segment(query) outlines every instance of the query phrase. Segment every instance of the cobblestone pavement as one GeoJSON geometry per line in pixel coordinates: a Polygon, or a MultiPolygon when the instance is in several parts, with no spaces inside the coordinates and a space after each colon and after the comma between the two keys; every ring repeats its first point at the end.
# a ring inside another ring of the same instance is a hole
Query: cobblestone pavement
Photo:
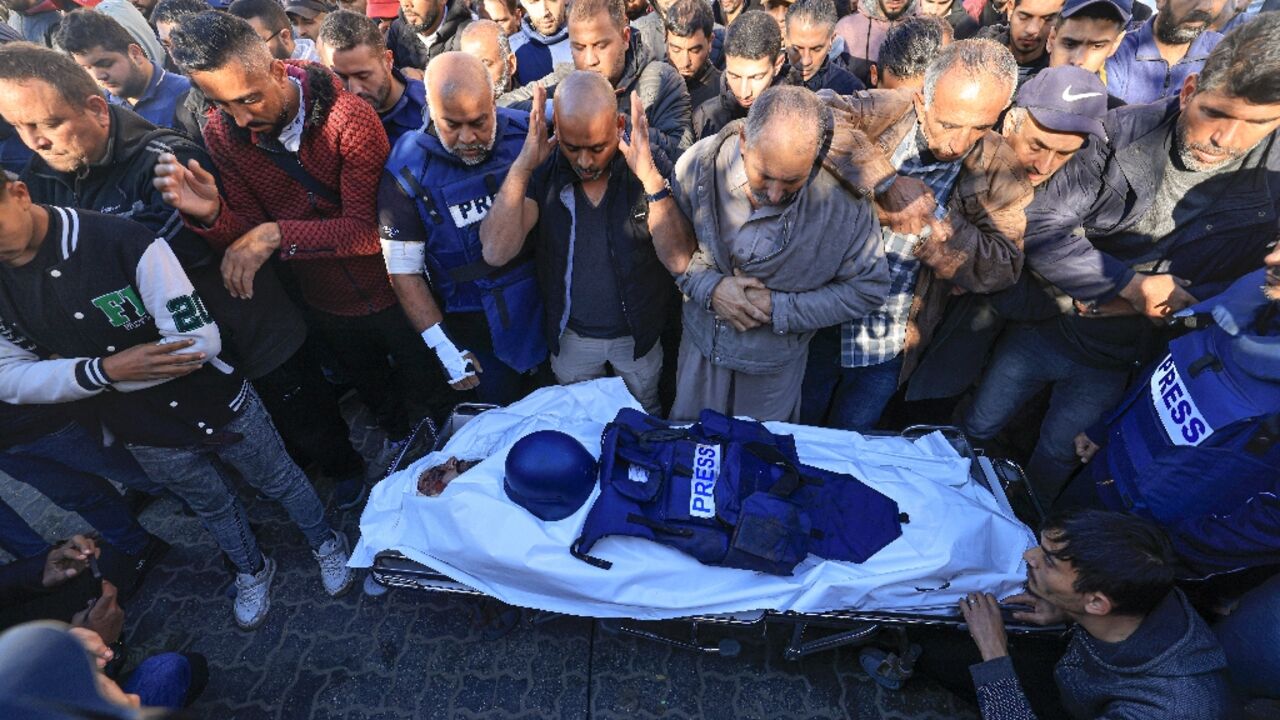
{"type": "MultiPolygon", "coordinates": [[[[698,654],[611,632],[591,620],[563,617],[535,624],[526,622],[501,640],[484,640],[473,626],[474,599],[441,597],[411,590],[394,590],[377,598],[363,595],[358,588],[336,600],[323,595],[315,563],[302,537],[277,506],[242,493],[264,549],[279,563],[268,620],[253,633],[235,629],[226,592],[232,578],[209,535],[172,500],[159,500],[142,514],[142,523],[174,547],[127,607],[126,635],[132,665],[149,654],[169,650],[201,652],[209,659],[211,682],[193,710],[196,716],[218,720],[450,718],[880,718],[915,720],[974,717],[972,710],[936,686],[917,678],[900,694],[883,691],[857,668],[857,651],[843,647],[794,662],[781,658],[789,635],[785,628],[749,629],[733,636],[743,643],[737,658],[698,654]]],[[[0,494],[49,539],[87,529],[78,517],[67,515],[27,488],[2,476],[0,494]]],[[[355,539],[359,515],[334,511],[330,515],[355,539]]],[[[326,501],[331,488],[321,481],[319,491],[326,501]]]]}

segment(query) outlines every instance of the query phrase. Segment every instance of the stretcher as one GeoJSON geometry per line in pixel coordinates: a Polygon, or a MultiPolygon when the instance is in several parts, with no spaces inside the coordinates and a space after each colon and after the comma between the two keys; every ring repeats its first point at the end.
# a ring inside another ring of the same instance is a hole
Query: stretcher
{"type": "MultiPolygon", "coordinates": [[[[759,607],[734,607],[755,602],[743,586],[784,582],[771,576],[693,564],[689,578],[748,576],[742,584],[707,582],[733,599],[695,607],[673,592],[674,600],[651,590],[643,599],[663,598],[651,606],[632,598],[611,603],[595,598],[562,598],[557,595],[601,569],[551,566],[572,576],[564,585],[528,590],[509,577],[521,562],[548,568],[546,553],[539,554],[536,541],[524,559],[485,556],[483,550],[458,552],[484,540],[479,537],[459,543],[441,536],[467,531],[448,524],[459,514],[488,512],[493,524],[486,534],[506,531],[491,517],[503,498],[484,496],[480,486],[459,488],[454,497],[456,513],[439,513],[454,485],[438,498],[415,497],[417,474],[472,444],[492,453],[526,433],[555,422],[556,409],[565,407],[565,426],[594,452],[588,433],[598,434],[620,403],[633,402],[619,380],[605,380],[563,388],[548,388],[507,409],[471,404],[458,406],[441,429],[428,420],[420,424],[388,469],[388,476],[376,487],[362,518],[362,536],[352,556],[352,566],[370,568],[370,577],[379,587],[493,598],[546,613],[563,613],[596,617],[606,629],[696,651],[734,655],[740,646],[732,637],[710,645],[699,638],[702,627],[746,629],[779,623],[790,625],[793,634],[784,656],[793,659],[844,645],[865,643],[888,632],[901,640],[909,627],[958,627],[962,621],[955,608],[959,598],[974,588],[1008,593],[1017,589],[1022,576],[1020,553],[1036,539],[1025,523],[1036,523],[1038,514],[1017,464],[978,455],[960,432],[952,427],[913,427],[899,434],[862,437],[852,433],[772,423],[771,431],[795,433],[803,461],[829,465],[832,453],[853,453],[893,467],[898,453],[925,467],[931,481],[904,471],[912,483],[887,482],[888,494],[901,496],[912,484],[939,491],[949,504],[938,527],[955,525],[976,528],[962,545],[982,546],[985,530],[1009,546],[990,549],[1003,567],[950,576],[923,571],[921,577],[905,580],[894,573],[862,580],[846,564],[819,560],[797,569],[797,576],[819,578],[816,589],[761,595],[759,607]],[[850,583],[857,590],[832,596],[821,586],[827,577],[850,583]],[[681,622],[686,632],[668,634],[669,621],[681,622]],[[828,453],[805,458],[807,445],[828,453]],[[590,413],[572,404],[583,397],[590,413]],[[940,477],[948,488],[929,486],[940,477]]],[[[615,566],[627,566],[637,550],[668,563],[676,551],[634,537],[601,541],[602,552],[615,552],[615,566]]],[[[634,579],[623,577],[617,585],[599,585],[601,596],[616,587],[653,581],[639,569],[634,579]]],[[[1009,624],[1010,633],[1043,632],[1041,628],[1009,624]]],[[[568,522],[580,526],[590,501],[568,522]]],[[[909,549],[898,548],[896,557],[916,557],[909,549]]],[[[479,471],[480,480],[491,485],[494,479],[479,471]]],[[[859,476],[877,474],[859,465],[859,476]]],[[[512,514],[509,525],[519,525],[519,514],[512,514]]],[[[453,482],[467,486],[466,473],[453,482]]],[[[963,568],[971,559],[952,563],[963,568]]]]}

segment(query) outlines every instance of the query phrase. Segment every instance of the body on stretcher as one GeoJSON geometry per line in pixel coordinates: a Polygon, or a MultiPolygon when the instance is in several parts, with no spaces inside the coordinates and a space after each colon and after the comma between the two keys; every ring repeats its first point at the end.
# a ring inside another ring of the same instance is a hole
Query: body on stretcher
{"type": "MultiPolygon", "coordinates": [[[[812,558],[796,570],[811,586],[738,570],[704,567],[672,550],[634,537],[612,546],[604,540],[600,547],[634,575],[615,580],[605,575],[575,597],[537,570],[516,580],[533,586],[533,591],[511,585],[512,567],[545,568],[568,573],[612,573],[582,566],[561,547],[562,559],[537,542],[488,556],[458,549],[468,541],[444,536],[468,531],[450,523],[470,514],[489,511],[486,536],[501,532],[504,518],[492,517],[495,497],[470,496],[478,488],[452,488],[438,499],[417,497],[414,480],[424,469],[453,455],[463,457],[468,449],[495,450],[538,428],[561,425],[596,451],[599,431],[621,405],[635,406],[619,380],[608,380],[561,388],[548,388],[506,409],[499,408],[459,435],[460,430],[489,408],[461,405],[438,435],[430,425],[422,425],[375,494],[362,519],[362,537],[351,564],[371,567],[373,579],[385,586],[494,597],[508,603],[555,612],[636,620],[681,619],[706,624],[748,624],[778,620],[796,627],[795,654],[808,654],[800,637],[806,627],[842,628],[855,635],[877,625],[959,625],[956,601],[972,588],[1008,593],[1016,591],[1022,580],[1021,554],[1035,537],[1016,517],[1004,488],[1022,484],[1017,466],[975,456],[961,434],[950,428],[920,428],[890,438],[863,438],[852,433],[771,423],[770,430],[795,434],[805,462],[832,465],[832,457],[853,452],[891,466],[923,447],[928,450],[907,464],[923,464],[926,477],[904,476],[915,484],[941,482],[948,488],[923,487],[925,506],[935,503],[936,526],[915,528],[934,535],[944,526],[961,527],[966,541],[954,543],[959,560],[948,556],[949,548],[911,552],[920,539],[907,537],[894,558],[915,558],[916,566],[884,573],[879,569],[858,578],[860,567],[812,558]],[[685,574],[677,583],[734,573],[730,582],[706,581],[693,599],[643,584],[665,574],[633,567],[639,562],[659,563],[675,562],[685,574]],[[587,596],[636,583],[643,589],[608,603],[587,596]],[[770,590],[752,598],[751,584],[765,584],[770,590]],[[990,557],[1002,564],[994,569],[980,564],[990,557]],[[457,506],[440,513],[450,496],[457,506]],[[939,463],[951,472],[934,472],[939,463]]],[[[880,485],[899,498],[910,488],[891,477],[880,485]]],[[[591,502],[565,523],[577,523],[561,536],[575,535],[591,502]]],[[[859,477],[880,475],[864,466],[852,471],[859,477]]],[[[819,641],[809,652],[842,643],[819,641]]],[[[492,484],[494,466],[478,476],[492,484]]],[[[912,517],[925,513],[916,497],[912,517]]],[[[465,474],[456,481],[464,486],[472,480],[465,474]]],[[[490,458],[501,475],[501,458],[490,458]]],[[[524,522],[517,513],[509,521],[524,522]]]]}

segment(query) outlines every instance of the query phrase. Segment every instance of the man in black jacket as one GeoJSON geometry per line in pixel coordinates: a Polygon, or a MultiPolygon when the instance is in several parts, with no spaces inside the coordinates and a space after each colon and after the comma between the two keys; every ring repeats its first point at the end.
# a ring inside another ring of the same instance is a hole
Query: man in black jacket
{"type": "MultiPolygon", "coordinates": [[[[1042,625],[1072,624],[1069,645],[1052,672],[1063,706],[1071,718],[1176,718],[1188,720],[1214,720],[1238,716],[1228,684],[1225,655],[1212,633],[1175,582],[1175,559],[1167,537],[1151,523],[1133,516],[1097,511],[1080,511],[1049,518],[1041,530],[1040,545],[1027,551],[1027,592],[1002,600],[1007,604],[1028,606],[1028,610],[1012,612],[1016,620],[1042,625]]],[[[1015,671],[1017,654],[1011,662],[1000,604],[990,593],[970,593],[959,606],[983,661],[969,667],[984,720],[1032,720],[1036,717],[1015,671]]],[[[951,654],[940,661],[954,664],[957,658],[951,654]]],[[[1043,672],[1023,676],[1042,677],[1043,672]]]]}
{"type": "Polygon", "coordinates": [[[671,245],[693,252],[692,230],[671,197],[667,168],[660,152],[650,154],[647,128],[637,95],[632,95],[634,124],[630,142],[623,139],[624,118],[617,111],[613,88],[599,74],[576,71],[558,85],[555,98],[557,153],[548,141],[544,116],[545,90],[536,89],[528,136],[479,231],[485,261],[497,268],[517,257],[529,236],[533,239],[546,316],[545,332],[557,380],[563,384],[603,377],[611,366],[648,413],[658,411],[658,387],[663,352],[658,340],[677,295],[669,273],[683,272],[684,268],[666,265],[671,259],[661,248],[671,245]]]}
{"type": "Polygon", "coordinates": [[[651,131],[650,141],[672,164],[692,143],[688,94],[678,73],[658,56],[653,56],[627,23],[622,0],[576,0],[570,9],[568,18],[569,40],[575,68],[598,73],[608,80],[618,97],[617,108],[624,116],[629,114],[629,97],[633,92],[639,95],[651,131]]]}
{"type": "Polygon", "coordinates": [[[427,63],[440,53],[459,49],[459,32],[473,20],[469,4],[463,0],[400,0],[402,15],[392,23],[386,38],[387,47],[392,50],[394,65],[410,76],[421,80],[427,63]]]}
{"type": "Polygon", "coordinates": [[[665,163],[672,164],[693,141],[690,125],[690,106],[684,81],[676,70],[656,56],[627,22],[623,0],[578,0],[571,8],[568,23],[569,42],[574,64],[562,63],[556,66],[554,72],[532,84],[520,88],[499,98],[499,106],[528,110],[535,84],[547,88],[547,95],[553,94],[555,85],[575,70],[595,72],[605,77],[615,89],[617,110],[630,127],[633,105],[629,98],[633,93],[639,96],[640,106],[646,117],[651,147],[665,155],[665,163]]]}
{"type": "Polygon", "coordinates": [[[954,39],[967,39],[974,36],[980,29],[979,23],[972,18],[959,0],[921,0],[918,13],[921,15],[937,17],[945,21],[952,29],[954,39]]]}
{"type": "Polygon", "coordinates": [[[261,552],[238,498],[224,480],[219,466],[230,466],[265,495],[280,502],[306,538],[319,565],[324,589],[334,596],[346,591],[352,583],[346,537],[329,526],[321,503],[300,469],[290,460],[256,393],[240,373],[221,359],[219,329],[167,243],[136,222],[97,213],[35,204],[25,184],[6,175],[0,188],[0,340],[0,401],[18,404],[42,404],[89,400],[107,428],[127,447],[147,472],[192,507],[237,570],[234,618],[243,629],[258,627],[268,613],[275,563],[261,552]]]}
{"type": "MultiPolygon", "coordinates": [[[[254,383],[282,434],[299,457],[316,461],[327,476],[341,480],[362,475],[363,461],[351,445],[334,396],[317,367],[303,349],[307,331],[300,314],[271,267],[258,274],[252,299],[234,299],[223,285],[218,256],[205,241],[186,228],[177,211],[165,204],[160,191],[153,185],[153,169],[160,153],[171,152],[184,162],[196,159],[203,167],[214,168],[203,148],[173,130],[155,127],[133,113],[107,105],[83,71],[64,55],[40,47],[7,47],[0,73],[0,113],[15,120],[25,141],[38,152],[21,175],[37,201],[125,216],[148,227],[155,235],[168,241],[221,329],[227,349],[226,356],[254,383]],[[59,122],[58,131],[39,134],[30,129],[37,124],[59,122]]],[[[343,484],[338,503],[345,506],[363,483],[343,484]]]]}
{"type": "Polygon", "coordinates": [[[704,102],[719,94],[721,72],[716,68],[711,59],[715,31],[710,8],[705,0],[679,0],[668,9],[666,16],[666,59],[684,77],[692,109],[704,102]]]}
{"type": "Polygon", "coordinates": [[[777,22],[765,12],[752,10],[742,14],[728,29],[724,46],[725,64],[719,95],[699,105],[693,112],[693,131],[697,140],[713,136],[731,121],[746,117],[751,105],[760,94],[773,85],[799,85],[803,83],[801,73],[788,64],[782,49],[782,37],[777,22]]]}
{"type": "Polygon", "coordinates": [[[1019,71],[1019,86],[1049,65],[1049,58],[1046,49],[1047,38],[1058,15],[1063,8],[1063,0],[1012,0],[1008,23],[983,28],[976,37],[991,39],[1009,48],[1018,63],[1019,71]]]}
{"type": "Polygon", "coordinates": [[[838,20],[834,4],[831,0],[799,0],[787,8],[785,23],[788,48],[791,63],[800,70],[804,86],[813,91],[828,89],[840,95],[848,95],[865,88],[864,84],[846,68],[850,57],[841,50],[833,50],[834,28],[838,20]]]}

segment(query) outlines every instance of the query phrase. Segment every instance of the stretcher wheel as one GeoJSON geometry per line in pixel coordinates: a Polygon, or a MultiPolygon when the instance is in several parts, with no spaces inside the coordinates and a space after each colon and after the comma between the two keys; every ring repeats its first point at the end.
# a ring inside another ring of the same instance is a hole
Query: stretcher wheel
{"type": "Polygon", "coordinates": [[[363,594],[370,597],[377,597],[386,594],[389,588],[378,581],[371,572],[365,575],[363,586],[363,594]]]}

